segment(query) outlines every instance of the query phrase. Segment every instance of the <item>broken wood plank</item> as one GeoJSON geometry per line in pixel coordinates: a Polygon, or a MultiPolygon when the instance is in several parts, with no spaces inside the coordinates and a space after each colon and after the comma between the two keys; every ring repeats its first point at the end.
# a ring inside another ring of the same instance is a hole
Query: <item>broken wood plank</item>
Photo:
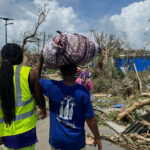
{"type": "Polygon", "coordinates": [[[97,93],[93,95],[96,97],[107,97],[107,94],[99,94],[97,93]]]}

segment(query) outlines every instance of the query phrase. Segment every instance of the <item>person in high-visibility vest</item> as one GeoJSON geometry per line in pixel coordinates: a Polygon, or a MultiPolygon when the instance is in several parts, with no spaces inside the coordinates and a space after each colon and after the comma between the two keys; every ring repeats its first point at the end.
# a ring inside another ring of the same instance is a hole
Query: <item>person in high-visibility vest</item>
{"type": "Polygon", "coordinates": [[[43,120],[46,116],[46,111],[45,100],[41,92],[37,74],[35,70],[33,70],[29,67],[20,65],[23,60],[23,51],[19,45],[13,43],[9,43],[2,48],[1,55],[2,58],[0,70],[0,137],[5,146],[10,150],[35,150],[35,144],[37,141],[36,130],[37,116],[35,108],[36,103],[40,109],[40,115],[43,120]]]}

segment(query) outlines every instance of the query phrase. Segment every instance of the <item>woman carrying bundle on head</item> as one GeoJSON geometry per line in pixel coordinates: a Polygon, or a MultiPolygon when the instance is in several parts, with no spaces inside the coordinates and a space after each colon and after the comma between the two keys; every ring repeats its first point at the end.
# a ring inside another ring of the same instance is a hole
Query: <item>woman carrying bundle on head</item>
{"type": "Polygon", "coordinates": [[[0,136],[5,146],[10,150],[20,149],[23,150],[35,150],[35,143],[37,142],[36,131],[36,127],[37,117],[35,109],[35,104],[39,105],[41,118],[44,119],[46,116],[45,100],[40,90],[40,86],[37,75],[35,71],[28,67],[23,66],[19,65],[23,62],[23,50],[16,44],[12,43],[10,44],[6,44],[2,49],[1,53],[2,61],[0,69],[0,136]]]}
{"type": "Polygon", "coordinates": [[[84,44],[88,42],[85,37],[82,36],[78,38],[75,36],[78,34],[68,37],[64,34],[61,34],[59,37],[55,38],[47,44],[43,51],[43,55],[41,52],[40,62],[37,66],[37,72],[40,78],[43,62],[50,68],[59,68],[63,79],[62,81],[51,80],[45,79],[40,79],[40,83],[42,88],[43,94],[49,98],[50,106],[50,135],[49,139],[51,150],[59,150],[57,149],[66,150],[85,150],[85,133],[84,126],[86,121],[94,135],[94,146],[98,145],[98,150],[102,150],[102,145],[101,140],[96,121],[93,108],[90,99],[89,91],[83,86],[75,83],[74,77],[77,72],[77,65],[73,61],[77,61],[78,57],[80,61],[86,57],[84,52],[82,56],[78,53],[81,53],[84,49],[86,53],[86,50],[84,44]],[[81,38],[80,42],[81,42],[80,47],[76,44],[80,43],[77,41],[75,41],[81,38]],[[69,56],[72,55],[72,57],[69,56]]]}

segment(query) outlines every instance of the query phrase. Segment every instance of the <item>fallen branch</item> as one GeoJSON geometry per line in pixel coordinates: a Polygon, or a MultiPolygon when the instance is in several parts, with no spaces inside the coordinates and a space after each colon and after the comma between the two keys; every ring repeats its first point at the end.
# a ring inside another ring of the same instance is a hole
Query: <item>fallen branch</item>
{"type": "Polygon", "coordinates": [[[107,97],[107,94],[94,94],[95,97],[107,97]]]}
{"type": "MultiPolygon", "coordinates": [[[[118,134],[117,136],[113,136],[107,135],[102,134],[101,137],[101,139],[110,141],[111,142],[116,144],[117,143],[115,142],[119,140],[115,140],[118,138],[118,134]]],[[[88,137],[86,138],[90,138],[94,139],[94,136],[89,133],[88,132],[86,136],[88,137]]]]}
{"type": "Polygon", "coordinates": [[[150,93],[142,93],[141,96],[150,97],[150,93]]]}
{"type": "Polygon", "coordinates": [[[142,124],[146,126],[147,126],[147,127],[150,131],[150,123],[148,121],[142,120],[141,123],[142,124]]]}
{"type": "MultiPolygon", "coordinates": [[[[132,135],[134,139],[134,135],[132,134],[131,136],[123,134],[119,134],[114,136],[106,135],[102,134],[101,137],[102,140],[106,140],[112,143],[120,145],[122,147],[126,148],[130,150],[140,150],[138,149],[143,150],[149,150],[149,144],[148,146],[146,142],[143,141],[145,140],[143,140],[144,138],[143,137],[139,137],[139,139],[135,141],[132,140],[132,135]],[[144,144],[142,145],[138,144],[140,143],[144,144]]],[[[92,135],[89,133],[87,133],[87,138],[94,139],[93,135],[92,135]]],[[[137,135],[136,137],[138,137],[137,135]]]]}
{"type": "Polygon", "coordinates": [[[118,144],[122,147],[132,150],[139,150],[139,148],[135,145],[133,140],[132,139],[127,137],[128,136],[123,135],[119,135],[118,137],[118,135],[116,136],[102,135],[101,134],[101,139],[109,141],[115,144],[118,144]]]}
{"type": "Polygon", "coordinates": [[[132,138],[141,140],[145,141],[142,143],[146,143],[146,142],[150,143],[150,138],[145,138],[145,137],[135,133],[131,133],[127,135],[130,136],[132,138]]]}
{"type": "Polygon", "coordinates": [[[98,107],[95,107],[94,110],[99,112],[103,114],[107,117],[109,116],[102,110],[98,107]]]}
{"type": "Polygon", "coordinates": [[[135,70],[139,83],[140,92],[142,92],[142,84],[141,80],[137,71],[137,69],[134,63],[133,64],[133,65],[135,69],[135,70]]]}
{"type": "Polygon", "coordinates": [[[127,111],[122,112],[118,114],[117,119],[119,121],[124,118],[127,114],[129,114],[133,111],[142,107],[146,105],[150,105],[150,99],[146,99],[144,100],[139,100],[139,101],[134,103],[132,106],[127,109],[127,111]]]}

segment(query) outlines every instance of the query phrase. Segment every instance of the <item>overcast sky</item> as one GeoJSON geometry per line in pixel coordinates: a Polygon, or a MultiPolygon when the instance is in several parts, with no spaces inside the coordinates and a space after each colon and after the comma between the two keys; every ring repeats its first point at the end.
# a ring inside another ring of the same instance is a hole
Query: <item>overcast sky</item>
{"type": "MultiPolygon", "coordinates": [[[[55,31],[58,30],[74,33],[74,32],[83,34],[91,37],[89,30],[94,28],[99,34],[103,31],[107,33],[113,33],[119,36],[127,42],[129,42],[133,47],[137,48],[141,48],[146,47],[150,40],[150,22],[148,21],[150,18],[150,0],[0,0],[0,17],[10,17],[15,19],[13,25],[8,25],[8,42],[12,42],[16,40],[22,40],[21,33],[31,31],[34,27],[37,15],[37,10],[40,5],[45,3],[49,5],[50,11],[46,21],[40,28],[40,31],[48,33],[52,33],[55,34],[55,31]]],[[[5,43],[5,38],[4,21],[0,19],[0,49],[5,43]]]]}

